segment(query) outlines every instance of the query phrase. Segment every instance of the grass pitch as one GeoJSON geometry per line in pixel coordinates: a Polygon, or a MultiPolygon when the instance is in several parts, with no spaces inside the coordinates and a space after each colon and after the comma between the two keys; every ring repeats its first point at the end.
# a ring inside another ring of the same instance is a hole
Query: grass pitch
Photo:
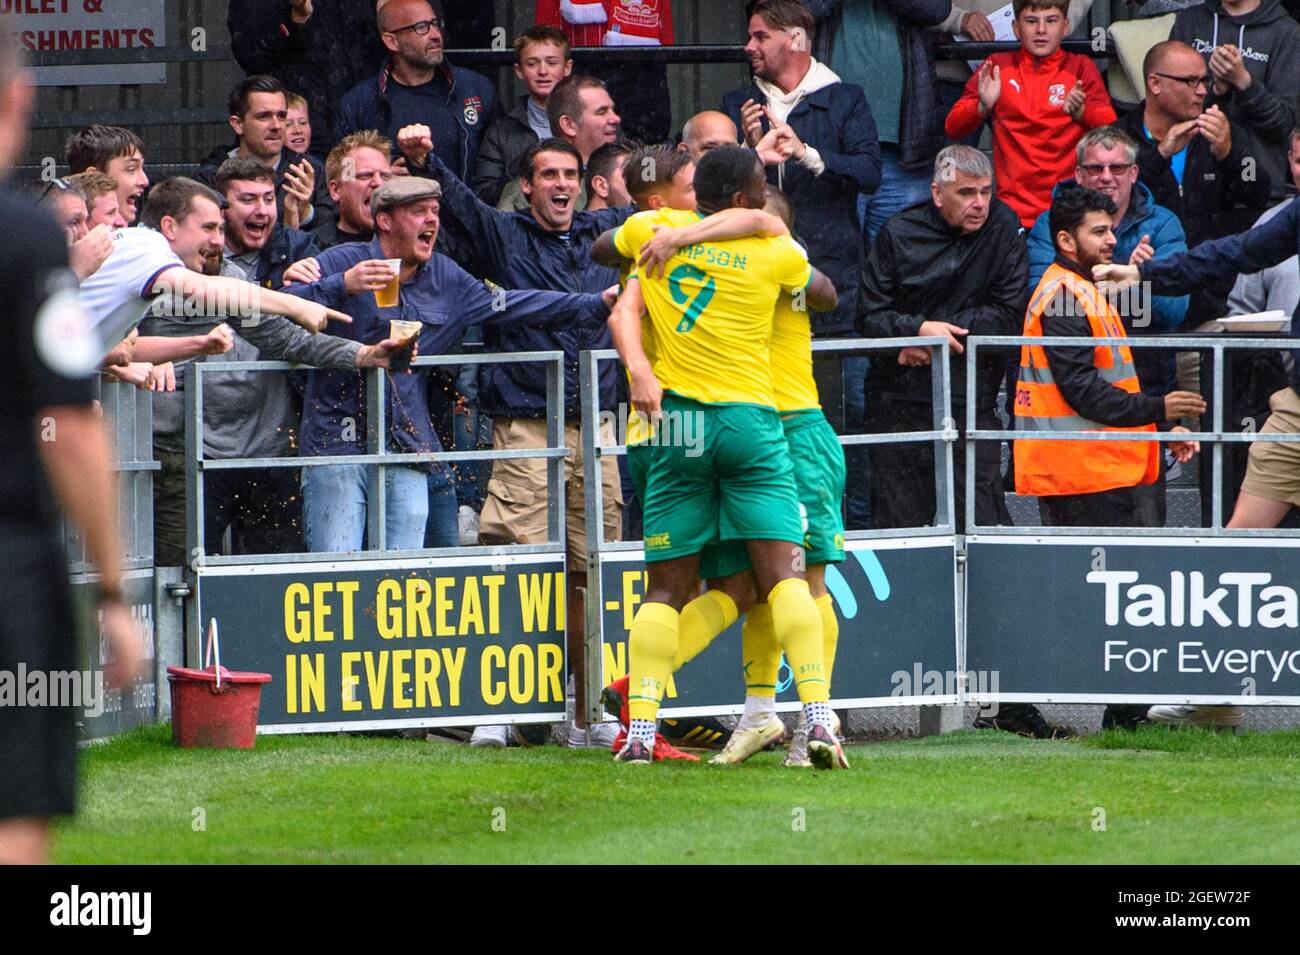
{"type": "Polygon", "coordinates": [[[1113,732],[1077,741],[1032,741],[993,731],[852,746],[850,772],[787,771],[774,751],[732,768],[677,764],[636,767],[614,765],[606,753],[555,748],[500,751],[396,739],[349,736],[261,737],[254,752],[175,750],[166,726],[137,731],[83,752],[80,813],[57,831],[55,860],[66,863],[539,863],[644,862],[1257,863],[1294,861],[1300,853],[1300,731],[1235,736],[1158,728],[1113,732]]]}

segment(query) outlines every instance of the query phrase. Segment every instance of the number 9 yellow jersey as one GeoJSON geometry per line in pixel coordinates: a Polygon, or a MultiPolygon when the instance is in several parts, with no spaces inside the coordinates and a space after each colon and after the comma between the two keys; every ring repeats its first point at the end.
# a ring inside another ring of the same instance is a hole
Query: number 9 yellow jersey
{"type": "MultiPolygon", "coordinates": [[[[667,263],[663,276],[651,279],[638,271],[655,341],[653,369],[664,390],[709,404],[750,404],[776,408],[769,353],[775,305],[782,292],[793,293],[808,286],[813,272],[804,253],[790,238],[748,238],[684,247],[667,263]]],[[[624,257],[636,261],[643,244],[654,235],[653,226],[675,227],[692,224],[702,218],[697,212],[665,209],[639,213],[626,221],[615,235],[616,248],[624,257]]]]}

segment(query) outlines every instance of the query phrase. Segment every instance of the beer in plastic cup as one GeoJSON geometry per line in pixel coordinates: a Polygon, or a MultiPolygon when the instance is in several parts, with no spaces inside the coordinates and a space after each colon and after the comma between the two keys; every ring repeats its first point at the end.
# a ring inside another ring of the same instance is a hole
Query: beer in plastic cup
{"type": "Polygon", "coordinates": [[[421,322],[417,321],[394,320],[390,320],[390,338],[400,340],[406,340],[413,336],[418,335],[421,329],[421,322]]]}
{"type": "Polygon", "coordinates": [[[390,358],[390,370],[394,372],[404,372],[409,369],[413,355],[414,343],[422,327],[422,322],[416,321],[390,320],[390,333],[389,337],[404,342],[404,347],[392,354],[390,358]]]}
{"type": "Polygon", "coordinates": [[[393,272],[392,277],[386,285],[374,292],[378,308],[398,307],[400,299],[400,283],[401,259],[389,259],[385,260],[393,272]]]}

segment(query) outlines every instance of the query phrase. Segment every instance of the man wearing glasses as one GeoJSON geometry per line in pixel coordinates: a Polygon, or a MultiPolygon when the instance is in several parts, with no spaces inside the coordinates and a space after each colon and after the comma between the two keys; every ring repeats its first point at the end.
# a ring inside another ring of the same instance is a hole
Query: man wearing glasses
{"type": "Polygon", "coordinates": [[[480,74],[446,63],[443,51],[443,33],[437,16],[427,0],[390,0],[378,12],[378,30],[389,57],[379,74],[358,84],[343,98],[335,131],[335,141],[360,130],[374,129],[395,142],[397,130],[410,125],[424,125],[431,129],[434,153],[465,182],[472,179],[480,138],[497,113],[494,85],[480,74]]]}
{"type": "Polygon", "coordinates": [[[1247,229],[1270,204],[1288,196],[1290,186],[1285,157],[1289,134],[1300,116],[1300,27],[1281,0],[1206,0],[1178,11],[1169,36],[1195,49],[1210,80],[1209,103],[1218,104],[1234,125],[1239,142],[1246,155],[1253,157],[1270,183],[1270,196],[1234,217],[1232,232],[1247,229]]]}
{"type": "MultiPolygon", "coordinates": [[[[1138,142],[1138,181],[1149,189],[1156,204],[1174,212],[1183,226],[1188,248],[1234,232],[1234,208],[1267,206],[1271,185],[1261,162],[1253,161],[1235,126],[1216,105],[1204,108],[1212,78],[1200,54],[1180,41],[1166,41],[1152,46],[1143,63],[1146,99],[1116,124],[1138,142]],[[1254,179],[1242,174],[1247,168],[1254,171],[1254,179]]],[[[1222,316],[1231,279],[1191,296],[1187,314],[1188,321],[1195,324],[1222,316]]]]}

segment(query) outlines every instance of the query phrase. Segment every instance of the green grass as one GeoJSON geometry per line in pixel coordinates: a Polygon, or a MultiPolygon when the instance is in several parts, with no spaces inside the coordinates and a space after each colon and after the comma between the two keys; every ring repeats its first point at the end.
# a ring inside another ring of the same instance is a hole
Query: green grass
{"type": "Polygon", "coordinates": [[[453,745],[355,736],[261,737],[254,752],[173,749],[167,726],[130,733],[84,752],[79,816],[57,831],[56,860],[67,863],[234,862],[352,863],[513,862],[894,862],[1255,863],[1292,861],[1300,855],[1300,731],[1238,736],[1148,728],[1072,741],[1032,741],[993,731],[850,747],[851,772],[786,771],[777,753],[763,753],[743,766],[727,769],[694,764],[639,767],[614,766],[605,753],[556,749],[488,751],[453,745]],[[206,831],[193,831],[196,808],[205,811],[206,831]],[[1093,829],[1102,810],[1106,831],[1093,829]],[[493,830],[494,812],[506,830],[493,830]]]}

